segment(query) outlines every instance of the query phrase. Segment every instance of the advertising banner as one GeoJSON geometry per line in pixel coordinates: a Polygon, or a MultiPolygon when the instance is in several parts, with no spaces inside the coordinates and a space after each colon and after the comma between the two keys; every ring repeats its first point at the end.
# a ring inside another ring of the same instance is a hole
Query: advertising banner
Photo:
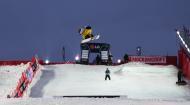
{"type": "Polygon", "coordinates": [[[167,57],[161,56],[130,56],[129,59],[129,61],[136,62],[141,62],[151,64],[151,63],[155,64],[159,64],[159,63],[163,64],[167,63],[166,58],[167,57]]]}

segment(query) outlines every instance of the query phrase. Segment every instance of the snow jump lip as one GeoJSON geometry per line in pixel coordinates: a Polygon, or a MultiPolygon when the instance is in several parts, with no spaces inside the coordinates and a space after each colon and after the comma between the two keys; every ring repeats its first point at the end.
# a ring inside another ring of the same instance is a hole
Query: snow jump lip
{"type": "Polygon", "coordinates": [[[122,96],[119,95],[84,95],[80,96],[53,96],[56,98],[118,98],[122,96]]]}

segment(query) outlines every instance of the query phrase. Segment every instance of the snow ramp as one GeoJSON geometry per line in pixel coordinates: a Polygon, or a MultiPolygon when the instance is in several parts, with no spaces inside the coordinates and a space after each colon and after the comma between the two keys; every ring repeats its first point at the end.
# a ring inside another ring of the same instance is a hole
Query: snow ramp
{"type": "Polygon", "coordinates": [[[174,83],[177,81],[177,68],[173,66],[156,66],[139,63],[128,63],[128,64],[117,66],[101,66],[103,65],[94,66],[74,64],[54,65],[49,65],[45,66],[41,71],[41,75],[36,83],[32,86],[31,91],[29,95],[31,97],[54,97],[75,96],[108,96],[124,96],[130,99],[148,99],[171,100],[190,100],[190,91],[189,86],[178,86],[174,83]],[[105,72],[106,68],[109,68],[111,72],[111,80],[104,80],[105,76],[105,72]]]}

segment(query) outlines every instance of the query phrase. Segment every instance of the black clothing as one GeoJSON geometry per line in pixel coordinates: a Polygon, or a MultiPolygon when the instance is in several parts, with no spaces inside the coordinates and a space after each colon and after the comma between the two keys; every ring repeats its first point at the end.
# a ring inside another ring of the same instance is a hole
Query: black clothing
{"type": "Polygon", "coordinates": [[[182,76],[183,74],[181,70],[179,70],[177,76],[178,74],[178,82],[181,82],[182,80],[182,76]]]}
{"type": "Polygon", "coordinates": [[[108,77],[110,81],[111,80],[110,73],[109,69],[108,68],[105,72],[106,76],[105,74],[105,79],[106,81],[108,77]]]}
{"type": "Polygon", "coordinates": [[[111,79],[110,75],[106,75],[105,78],[106,81],[108,77],[109,80],[111,80],[111,79]]]}
{"type": "Polygon", "coordinates": [[[101,59],[99,55],[97,55],[96,58],[96,63],[98,66],[101,62],[101,59]]]}

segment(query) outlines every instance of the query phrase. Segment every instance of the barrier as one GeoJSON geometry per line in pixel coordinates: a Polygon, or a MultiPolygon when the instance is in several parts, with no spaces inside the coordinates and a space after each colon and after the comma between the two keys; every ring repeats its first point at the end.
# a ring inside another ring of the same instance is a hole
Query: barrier
{"type": "Polygon", "coordinates": [[[177,66],[177,56],[129,56],[129,61],[134,62],[140,62],[148,64],[159,65],[173,65],[177,66]]]}
{"type": "Polygon", "coordinates": [[[76,62],[71,61],[67,61],[65,62],[50,62],[46,64],[47,63],[42,63],[42,65],[49,65],[62,64],[76,64],[76,62]]]}
{"type": "MultiPolygon", "coordinates": [[[[21,63],[26,64],[31,61],[29,60],[11,60],[9,61],[0,61],[0,65],[2,66],[3,65],[20,65],[21,63]]],[[[38,60],[39,64],[43,64],[43,60],[38,60]]]]}
{"type": "Polygon", "coordinates": [[[166,65],[172,65],[177,66],[177,56],[166,56],[166,65]]]}
{"type": "Polygon", "coordinates": [[[84,96],[55,96],[57,99],[57,97],[68,98],[118,98],[122,96],[119,95],[88,95],[84,96]]]}
{"type": "MultiPolygon", "coordinates": [[[[129,56],[129,61],[134,62],[142,62],[147,64],[158,65],[172,65],[177,66],[177,56],[129,56]]],[[[63,64],[75,64],[77,63],[72,61],[69,61],[65,62],[50,62],[47,64],[43,62],[43,63],[40,64],[44,65],[48,65],[63,64]]],[[[118,63],[114,63],[111,65],[119,65],[118,63]]],[[[88,64],[90,65],[94,65],[96,64],[90,63],[88,64]]],[[[121,63],[119,64],[121,64],[125,63],[123,62],[121,63]]]]}
{"type": "Polygon", "coordinates": [[[27,60],[13,60],[11,61],[0,61],[0,65],[17,65],[22,64],[20,63],[26,64],[31,61],[27,60]]]}
{"type": "Polygon", "coordinates": [[[22,73],[22,74],[16,87],[16,88],[11,95],[8,95],[7,98],[17,98],[22,97],[24,93],[27,89],[28,86],[32,81],[36,73],[36,72],[39,68],[39,62],[37,58],[33,57],[31,61],[30,63],[29,61],[29,67],[23,72],[22,73]]]}
{"type": "Polygon", "coordinates": [[[187,54],[186,49],[185,51],[183,47],[180,47],[180,50],[178,51],[179,65],[178,66],[181,70],[182,68],[183,73],[186,78],[190,80],[190,58],[187,54]]]}

